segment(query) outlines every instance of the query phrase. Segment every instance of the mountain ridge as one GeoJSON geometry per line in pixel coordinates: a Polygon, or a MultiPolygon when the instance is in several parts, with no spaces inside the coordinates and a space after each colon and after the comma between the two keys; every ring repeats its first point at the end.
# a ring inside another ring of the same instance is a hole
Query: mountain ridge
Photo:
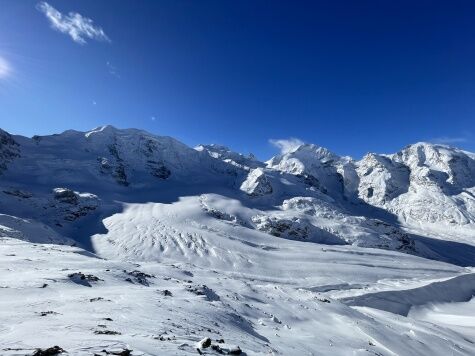
{"type": "MultiPolygon", "coordinates": [[[[409,145],[394,154],[368,154],[358,161],[346,156],[340,157],[327,149],[313,144],[304,144],[264,162],[258,161],[253,155],[245,156],[220,145],[202,145],[192,148],[168,136],[158,136],[139,129],[119,129],[107,124],[85,132],[70,130],[57,134],[28,138],[3,132],[0,150],[2,173],[0,178],[7,191],[34,189],[43,186],[43,192],[57,188],[65,188],[80,192],[88,192],[98,195],[100,200],[107,200],[104,191],[121,200],[130,201],[132,191],[139,191],[160,201],[159,194],[179,189],[194,191],[201,194],[221,191],[230,198],[236,199],[249,206],[259,207],[268,212],[261,218],[247,219],[245,225],[273,233],[277,227],[286,230],[281,236],[307,236],[316,228],[321,234],[334,233],[340,228],[330,228],[325,222],[300,216],[299,210],[286,209],[286,217],[278,217],[269,211],[280,209],[292,198],[304,202],[310,210],[321,209],[323,204],[330,206],[335,216],[343,215],[359,228],[366,224],[354,218],[381,219],[398,231],[400,226],[417,232],[428,227],[436,232],[449,226],[456,229],[454,236],[464,242],[473,243],[469,238],[475,222],[475,160],[465,151],[443,145],[420,143],[409,145]]],[[[338,240],[354,244],[354,238],[339,236],[328,240],[338,240]]],[[[371,230],[381,237],[386,236],[371,223],[371,230]]],[[[365,237],[357,240],[360,245],[366,245],[365,237]]],[[[403,236],[403,232],[396,232],[396,236],[403,236]]],[[[377,247],[385,244],[373,243],[377,247]]]]}

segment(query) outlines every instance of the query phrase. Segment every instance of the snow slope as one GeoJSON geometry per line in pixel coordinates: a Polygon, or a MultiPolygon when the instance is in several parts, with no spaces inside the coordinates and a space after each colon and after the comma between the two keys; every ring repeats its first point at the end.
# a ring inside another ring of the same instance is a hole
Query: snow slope
{"type": "MultiPolygon", "coordinates": [[[[0,277],[1,331],[0,346],[4,355],[30,355],[36,347],[45,348],[58,345],[73,355],[90,355],[105,350],[109,351],[132,350],[134,355],[196,355],[195,344],[204,337],[224,340],[227,345],[237,345],[248,355],[270,354],[279,355],[311,354],[318,355],[378,354],[389,355],[406,355],[441,354],[470,355],[475,352],[473,343],[450,329],[387,313],[374,317],[371,313],[357,310],[326,295],[324,291],[342,289],[349,291],[408,288],[426,278],[446,278],[463,272],[461,268],[392,252],[379,252],[351,247],[337,247],[327,250],[317,246],[309,249],[289,245],[280,250],[274,250],[274,256],[280,255],[279,260],[269,258],[248,269],[237,265],[226,270],[200,267],[184,261],[154,263],[100,259],[86,254],[78,248],[55,245],[33,244],[10,238],[1,238],[0,277]],[[79,272],[97,277],[98,281],[82,282],[70,276],[79,272]],[[135,271],[139,271],[151,277],[143,277],[135,271]]],[[[246,247],[239,247],[240,253],[246,252],[246,247]]]]}
{"type": "MultiPolygon", "coordinates": [[[[58,345],[72,355],[104,355],[132,351],[131,355],[196,355],[199,340],[210,336],[213,346],[199,350],[204,354],[231,354],[239,349],[246,355],[360,355],[470,355],[475,353],[473,334],[467,326],[472,322],[457,316],[444,323],[444,313],[433,312],[432,306],[444,304],[444,311],[470,301],[475,291],[475,220],[474,155],[454,148],[420,142],[392,155],[369,154],[359,161],[338,156],[316,145],[302,145],[265,163],[218,145],[200,145],[195,150],[173,139],[133,129],[122,130],[106,125],[87,132],[69,131],[56,135],[27,138],[0,131],[0,349],[2,355],[33,355],[36,349],[58,345]]],[[[463,304],[462,310],[470,310],[470,304],[463,304]]]]}

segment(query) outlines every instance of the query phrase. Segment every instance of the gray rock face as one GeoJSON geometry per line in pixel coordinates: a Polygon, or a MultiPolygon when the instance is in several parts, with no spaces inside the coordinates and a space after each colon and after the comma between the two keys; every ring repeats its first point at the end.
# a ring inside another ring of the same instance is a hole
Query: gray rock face
{"type": "Polygon", "coordinates": [[[170,177],[171,173],[171,171],[161,162],[154,161],[152,160],[148,160],[147,162],[147,166],[149,170],[151,175],[160,179],[166,179],[170,177]]]}
{"type": "Polygon", "coordinates": [[[383,243],[377,247],[387,249],[394,249],[401,250],[408,253],[416,253],[416,246],[415,241],[411,239],[409,235],[396,227],[380,220],[373,219],[369,219],[363,224],[387,238],[385,243],[385,239],[382,239],[383,243]]]}
{"type": "Polygon", "coordinates": [[[249,173],[245,181],[241,185],[240,189],[246,193],[251,196],[262,196],[270,194],[274,191],[263,169],[259,168],[256,168],[249,173]]]}
{"type": "Polygon", "coordinates": [[[125,186],[130,185],[127,179],[127,175],[125,166],[124,161],[120,155],[118,145],[114,137],[114,143],[107,146],[111,157],[114,163],[110,167],[109,171],[118,184],[125,186]]]}
{"type": "Polygon", "coordinates": [[[74,221],[79,218],[88,214],[97,208],[99,204],[98,199],[95,195],[87,193],[79,194],[68,188],[55,188],[53,191],[54,200],[60,204],[51,204],[50,208],[54,210],[56,215],[67,221],[74,221]]]}
{"type": "Polygon", "coordinates": [[[3,190],[3,193],[9,195],[17,197],[24,199],[28,199],[32,197],[33,195],[32,193],[24,190],[14,189],[10,190],[3,190]]]}
{"type": "Polygon", "coordinates": [[[20,152],[18,143],[14,140],[10,134],[0,129],[0,174],[7,169],[8,164],[14,160],[15,158],[20,156],[20,152]]]}
{"type": "Polygon", "coordinates": [[[332,244],[346,244],[343,240],[332,234],[309,223],[303,219],[298,217],[288,218],[279,218],[275,216],[258,215],[253,217],[252,216],[252,221],[255,225],[257,230],[268,233],[269,234],[278,237],[293,239],[310,240],[321,243],[332,244]]]}
{"type": "Polygon", "coordinates": [[[63,203],[74,204],[75,206],[78,202],[78,195],[73,191],[69,189],[65,188],[55,188],[53,189],[54,197],[55,199],[63,203]]]}

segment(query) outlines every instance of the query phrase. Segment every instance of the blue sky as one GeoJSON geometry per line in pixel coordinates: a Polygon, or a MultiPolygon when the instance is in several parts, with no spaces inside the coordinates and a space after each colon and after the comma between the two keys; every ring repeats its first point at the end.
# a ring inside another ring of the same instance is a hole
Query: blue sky
{"type": "Polygon", "coordinates": [[[475,151],[475,3],[471,1],[211,1],[131,1],[72,0],[58,1],[0,0],[0,126],[10,132],[27,135],[56,133],[71,128],[84,131],[103,124],[141,128],[157,134],[173,136],[192,146],[201,143],[221,143],[243,153],[252,152],[264,160],[278,151],[268,140],[295,138],[327,147],[338,153],[359,157],[368,152],[393,152],[410,143],[421,141],[443,142],[475,151]]]}

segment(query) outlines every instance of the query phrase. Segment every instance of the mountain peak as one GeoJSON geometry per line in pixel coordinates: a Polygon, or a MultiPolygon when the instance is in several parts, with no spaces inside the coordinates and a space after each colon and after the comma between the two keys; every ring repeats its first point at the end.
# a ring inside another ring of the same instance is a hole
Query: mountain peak
{"type": "Polygon", "coordinates": [[[313,144],[302,144],[287,152],[272,158],[267,162],[268,167],[271,167],[280,170],[296,174],[300,174],[304,172],[306,168],[318,166],[335,161],[337,161],[341,158],[326,148],[313,144]]]}
{"type": "Polygon", "coordinates": [[[247,156],[237,152],[233,151],[228,147],[223,145],[216,144],[212,144],[204,145],[202,144],[195,147],[195,150],[208,153],[211,157],[227,162],[233,163],[237,165],[246,167],[255,168],[259,166],[265,166],[262,162],[258,161],[252,153],[247,156]]]}
{"type": "Polygon", "coordinates": [[[104,126],[99,126],[85,133],[85,136],[88,137],[91,135],[98,133],[110,133],[118,131],[119,130],[115,127],[111,125],[102,125],[104,126]]]}
{"type": "Polygon", "coordinates": [[[157,136],[153,134],[146,131],[134,128],[129,128],[121,129],[111,125],[104,125],[95,128],[91,130],[84,133],[84,137],[90,137],[94,135],[102,135],[106,136],[115,135],[135,135],[139,134],[147,136],[157,136]]]}

